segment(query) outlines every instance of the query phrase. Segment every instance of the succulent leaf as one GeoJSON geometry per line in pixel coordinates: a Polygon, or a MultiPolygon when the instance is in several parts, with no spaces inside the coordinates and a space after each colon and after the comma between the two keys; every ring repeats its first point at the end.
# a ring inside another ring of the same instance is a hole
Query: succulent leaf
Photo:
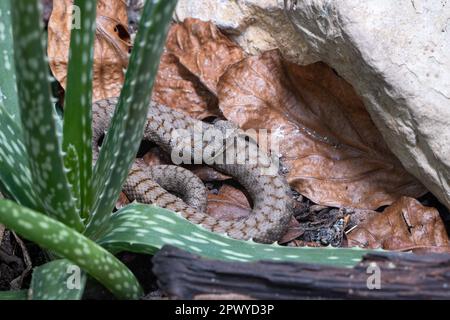
{"type": "Polygon", "coordinates": [[[24,206],[38,210],[42,209],[42,204],[34,191],[32,181],[31,173],[29,169],[28,156],[22,139],[23,137],[21,128],[11,115],[6,110],[0,101],[0,179],[2,187],[2,192],[24,206]]]}
{"type": "Polygon", "coordinates": [[[31,300],[80,300],[83,294],[86,281],[86,275],[75,265],[69,261],[64,259],[59,259],[47,263],[34,269],[33,272],[31,284],[31,300]]]}
{"type": "Polygon", "coordinates": [[[98,241],[99,244],[113,252],[128,251],[142,253],[153,254],[164,245],[169,244],[202,256],[207,258],[234,261],[253,261],[258,260],[289,261],[320,264],[347,267],[351,267],[358,263],[363,255],[367,254],[370,250],[337,248],[329,247],[325,248],[293,247],[280,246],[276,244],[270,245],[256,243],[252,241],[239,241],[217,233],[213,233],[198,225],[192,223],[185,219],[179,214],[152,205],[132,204],[120,210],[113,215],[106,231],[98,241]]]}
{"type": "Polygon", "coordinates": [[[43,248],[49,250],[55,254],[70,261],[92,276],[119,298],[126,299],[137,299],[142,294],[142,290],[137,280],[129,269],[121,262],[109,252],[73,229],[56,220],[27,208],[22,207],[8,200],[0,200],[0,223],[27,239],[34,242],[43,248]]]}
{"type": "Polygon", "coordinates": [[[56,115],[52,103],[48,73],[48,65],[45,56],[45,42],[43,37],[41,15],[37,1],[30,0],[15,1],[11,9],[14,40],[14,57],[17,76],[17,84],[19,96],[19,106],[22,120],[24,143],[27,150],[30,169],[35,193],[42,200],[45,212],[79,231],[83,230],[84,226],[80,217],[77,212],[75,203],[67,177],[62,155],[60,138],[57,134],[56,115]]]}
{"type": "Polygon", "coordinates": [[[13,291],[0,291],[0,301],[3,300],[27,300],[28,298],[28,290],[15,290],[13,291]]]}
{"type": "Polygon", "coordinates": [[[0,104],[2,101],[7,112],[14,117],[20,118],[18,103],[18,96],[15,78],[16,76],[14,62],[13,41],[11,19],[11,0],[2,0],[0,3],[0,18],[2,29],[0,37],[0,87],[0,104]]]}
{"type": "MultiPolygon", "coordinates": [[[[80,190],[75,190],[78,194],[82,216],[87,217],[92,196],[90,190],[90,181],[92,174],[92,148],[91,144],[92,130],[91,126],[92,118],[91,112],[92,94],[92,82],[95,28],[96,24],[96,1],[92,0],[76,0],[73,4],[79,8],[80,16],[80,28],[72,28],[71,32],[70,51],[70,58],[67,76],[67,86],[65,98],[63,132],[63,150],[68,154],[71,147],[75,149],[77,164],[72,163],[78,169],[78,174],[68,175],[69,181],[73,186],[78,186],[80,190]]],[[[66,159],[66,164],[69,168],[67,161],[73,161],[74,157],[70,160],[66,159]]]]}

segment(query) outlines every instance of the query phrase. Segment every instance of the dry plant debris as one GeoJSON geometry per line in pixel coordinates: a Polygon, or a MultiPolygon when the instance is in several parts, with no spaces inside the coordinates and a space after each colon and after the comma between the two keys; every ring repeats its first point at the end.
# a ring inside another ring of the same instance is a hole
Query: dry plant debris
{"type": "Polygon", "coordinates": [[[376,215],[366,221],[350,232],[347,237],[349,246],[358,246],[366,248],[382,248],[388,250],[423,250],[439,252],[450,252],[450,242],[443,223],[436,208],[422,206],[416,199],[406,197],[402,197],[393,204],[385,209],[382,214],[376,215]]]}
{"type": "Polygon", "coordinates": [[[174,25],[171,29],[169,33],[166,45],[168,51],[177,57],[181,64],[184,66],[202,82],[212,93],[217,94],[217,86],[220,78],[227,69],[230,66],[244,58],[243,50],[225,36],[210,22],[203,22],[196,19],[188,18],[183,23],[174,25]]]}
{"type": "Polygon", "coordinates": [[[161,59],[160,65],[155,84],[152,99],[158,103],[166,105],[177,110],[185,113],[197,119],[203,119],[212,116],[218,116],[217,102],[217,98],[199,81],[197,77],[187,70],[174,55],[164,52],[161,59]]]}

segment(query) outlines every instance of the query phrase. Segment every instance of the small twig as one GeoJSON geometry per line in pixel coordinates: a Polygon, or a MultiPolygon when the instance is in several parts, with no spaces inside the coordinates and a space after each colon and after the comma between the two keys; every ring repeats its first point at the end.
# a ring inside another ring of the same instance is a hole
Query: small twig
{"type": "Polygon", "coordinates": [[[12,290],[18,290],[22,288],[22,284],[25,277],[29,274],[32,269],[32,262],[27,249],[24,243],[16,234],[16,233],[12,232],[16,241],[19,245],[21,249],[26,268],[25,269],[20,276],[11,281],[10,285],[12,290]]]}

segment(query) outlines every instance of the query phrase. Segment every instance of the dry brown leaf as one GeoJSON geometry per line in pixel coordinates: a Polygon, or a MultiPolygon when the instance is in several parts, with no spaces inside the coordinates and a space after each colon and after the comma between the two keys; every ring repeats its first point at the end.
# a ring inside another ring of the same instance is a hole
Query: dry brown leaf
{"type": "Polygon", "coordinates": [[[278,242],[280,244],[284,244],[293,241],[304,233],[304,231],[301,227],[301,224],[293,217],[292,216],[289,222],[288,227],[286,232],[281,238],[278,242]]]}
{"type": "Polygon", "coordinates": [[[235,220],[240,218],[249,216],[251,213],[251,207],[249,202],[244,193],[240,190],[229,185],[225,184],[220,189],[218,194],[208,194],[207,213],[212,216],[218,219],[227,220],[235,220]]]}
{"type": "Polygon", "coordinates": [[[283,61],[278,51],[273,50],[265,53],[259,57],[249,57],[231,67],[222,77],[218,86],[219,106],[226,118],[238,124],[241,128],[268,129],[280,138],[279,144],[283,162],[289,172],[287,176],[290,185],[299,192],[317,203],[331,206],[373,209],[390,204],[403,195],[415,197],[424,194],[425,190],[421,184],[405,171],[400,163],[388,149],[365,109],[361,99],[357,96],[352,87],[334,73],[329,67],[322,63],[302,67],[283,61]]]}
{"type": "Polygon", "coordinates": [[[356,209],[346,209],[346,214],[347,212],[349,219],[350,217],[350,224],[353,226],[358,225],[363,223],[374,216],[380,215],[383,213],[376,211],[372,210],[356,209]]]}
{"type": "Polygon", "coordinates": [[[146,152],[142,159],[145,164],[149,166],[157,165],[161,165],[172,164],[168,155],[158,147],[152,147],[151,149],[146,152]]]}
{"type": "Polygon", "coordinates": [[[207,22],[192,18],[188,18],[182,23],[173,25],[169,32],[168,38],[166,44],[167,51],[177,57],[181,64],[192,73],[197,76],[204,85],[213,93],[217,94],[217,84],[221,76],[227,69],[231,65],[243,59],[244,55],[243,50],[221,33],[213,23],[207,22]]]}
{"type": "Polygon", "coordinates": [[[166,44],[166,50],[162,57],[153,93],[153,100],[160,103],[199,119],[203,119],[210,116],[219,116],[220,112],[217,107],[217,83],[220,77],[229,66],[243,59],[244,55],[242,50],[221,33],[212,23],[190,18],[181,23],[171,25],[166,44]]]}
{"type": "Polygon", "coordinates": [[[217,107],[217,98],[199,81],[197,77],[190,72],[182,65],[181,65],[176,57],[166,52],[164,52],[161,58],[159,69],[153,91],[153,95],[152,99],[156,102],[167,106],[177,110],[197,119],[203,119],[210,116],[216,116],[220,113],[217,107]]]}
{"type": "Polygon", "coordinates": [[[381,248],[389,250],[410,250],[416,248],[425,248],[433,250],[435,248],[439,251],[449,251],[450,242],[443,223],[436,208],[422,206],[415,198],[403,197],[384,210],[382,214],[374,216],[356,228],[347,235],[348,242],[348,246],[358,246],[366,248],[381,248]]]}
{"type": "Polygon", "coordinates": [[[128,198],[125,194],[126,193],[121,192],[115,206],[118,210],[124,207],[129,204],[130,204],[130,202],[128,198]]]}
{"type": "MultiPolygon", "coordinates": [[[[130,37],[127,30],[128,21],[125,1],[119,0],[99,0],[97,3],[97,21],[94,60],[93,83],[93,101],[115,96],[119,96],[124,79],[124,70],[128,64],[128,55],[131,46],[130,37]]],[[[49,21],[48,30],[48,56],[51,69],[55,77],[65,89],[66,86],[67,69],[68,61],[68,54],[70,43],[70,30],[72,18],[72,0],[60,0],[54,2],[52,14],[49,21]]]]}

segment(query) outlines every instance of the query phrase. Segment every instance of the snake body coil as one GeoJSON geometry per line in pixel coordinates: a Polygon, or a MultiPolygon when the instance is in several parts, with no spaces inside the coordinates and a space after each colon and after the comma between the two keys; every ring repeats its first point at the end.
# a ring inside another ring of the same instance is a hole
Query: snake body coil
{"type": "MultiPolygon", "coordinates": [[[[214,168],[234,178],[246,189],[253,201],[252,214],[248,217],[233,221],[219,220],[206,214],[206,207],[207,191],[200,179],[188,170],[181,167],[170,165],[146,166],[142,160],[137,159],[134,163],[127,179],[123,187],[124,192],[130,200],[135,200],[142,203],[151,203],[164,208],[181,213],[185,218],[214,232],[225,233],[231,237],[245,240],[252,239],[257,242],[270,243],[277,241],[283,235],[292,214],[291,201],[289,194],[289,187],[283,178],[277,174],[273,175],[264,175],[260,162],[256,164],[247,163],[211,164],[214,168]],[[170,193],[165,189],[180,195],[182,199],[170,193]]],[[[152,103],[149,109],[144,135],[144,139],[154,142],[164,150],[170,152],[176,148],[178,142],[174,137],[174,130],[182,130],[191,133],[200,126],[201,130],[215,129],[223,131],[227,126],[224,122],[214,125],[205,123],[187,116],[170,108],[152,103]]],[[[99,141],[108,128],[118,99],[112,98],[99,101],[93,104],[93,133],[94,159],[97,158],[99,141]]],[[[238,134],[233,139],[245,139],[235,144],[241,148],[235,148],[235,155],[246,151],[253,142],[238,134]]],[[[273,165],[269,157],[263,153],[263,163],[269,166],[273,165]]],[[[211,142],[205,140],[202,147],[207,148],[211,142]]]]}

